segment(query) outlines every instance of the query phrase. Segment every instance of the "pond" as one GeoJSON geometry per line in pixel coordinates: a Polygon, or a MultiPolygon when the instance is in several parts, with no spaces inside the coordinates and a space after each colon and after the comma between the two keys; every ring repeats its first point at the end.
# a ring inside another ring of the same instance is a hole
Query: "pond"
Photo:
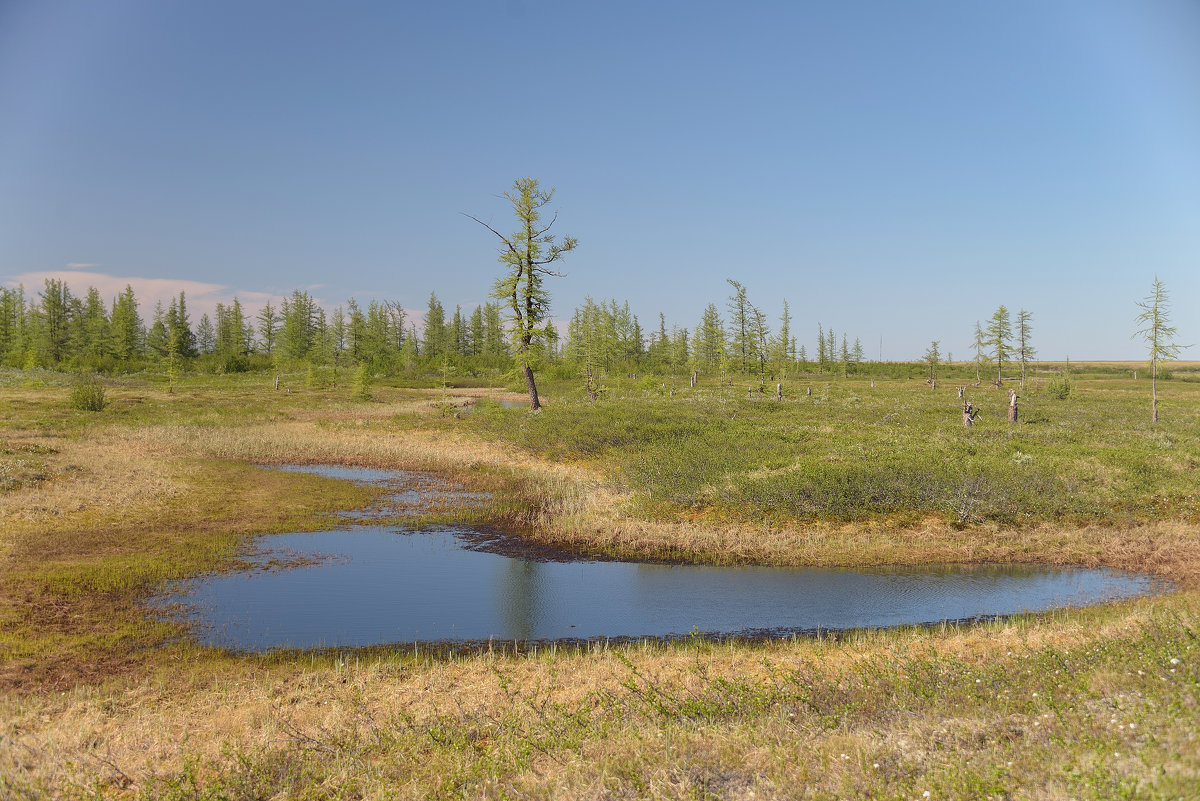
{"type": "MultiPolygon", "coordinates": [[[[1166,590],[1168,585],[1152,578],[1103,569],[993,566],[851,570],[747,566],[721,567],[601,561],[552,561],[496,551],[477,530],[452,527],[418,530],[361,524],[323,532],[274,535],[261,538],[249,570],[177,582],[155,605],[196,624],[197,637],[205,644],[248,650],[412,643],[658,637],[681,636],[695,631],[715,635],[765,635],[975,619],[1098,603],[1166,590]]],[[[412,486],[413,476],[396,472],[317,467],[289,467],[363,482],[412,486]]]]}

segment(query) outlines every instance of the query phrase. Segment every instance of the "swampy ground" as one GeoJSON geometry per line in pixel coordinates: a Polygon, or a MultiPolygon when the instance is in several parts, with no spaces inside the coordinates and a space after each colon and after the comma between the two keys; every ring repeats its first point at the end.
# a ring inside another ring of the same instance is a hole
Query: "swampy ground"
{"type": "Polygon", "coordinates": [[[953,382],[932,390],[918,380],[803,377],[787,382],[783,401],[712,381],[670,391],[669,379],[616,380],[593,406],[574,385],[546,386],[547,408],[535,415],[501,405],[505,388],[431,390],[375,385],[369,401],[354,400],[348,387],[307,386],[301,377],[277,391],[264,374],[183,378],[171,390],[155,375],[113,379],[100,413],[73,409],[68,375],[11,372],[0,375],[0,791],[6,797],[169,798],[1188,798],[1200,795],[1200,390],[1185,368],[1159,384],[1162,420],[1149,423],[1149,384],[1114,366],[1076,367],[1067,398],[1050,397],[1036,379],[1022,390],[1020,422],[1006,422],[1007,394],[985,386],[966,390],[982,411],[973,429],[963,428],[953,382]],[[255,465],[318,462],[426,471],[442,483],[489,491],[489,503],[375,511],[409,524],[453,520],[504,530],[538,546],[598,555],[721,563],[849,565],[1002,562],[1102,565],[1152,573],[1175,581],[1172,594],[965,627],[852,632],[835,638],[714,643],[703,639],[456,652],[406,648],[242,655],[198,647],[182,626],[155,620],[143,601],[171,579],[238,567],[255,535],[327,528],[337,510],[379,506],[383,490],[255,465]]]}

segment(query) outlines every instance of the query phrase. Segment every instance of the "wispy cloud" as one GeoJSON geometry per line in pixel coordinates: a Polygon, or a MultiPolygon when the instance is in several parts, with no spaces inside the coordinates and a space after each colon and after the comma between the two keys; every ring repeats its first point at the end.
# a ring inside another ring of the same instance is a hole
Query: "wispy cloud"
{"type": "Polygon", "coordinates": [[[96,263],[70,262],[65,265],[67,269],[74,270],[84,270],[101,266],[96,263]]]}
{"type": "Polygon", "coordinates": [[[96,265],[70,264],[67,269],[29,272],[13,276],[5,283],[10,286],[24,285],[28,296],[35,296],[47,279],[64,281],[75,295],[83,295],[89,287],[95,287],[108,304],[128,286],[133,287],[143,318],[149,320],[156,303],[161,302],[165,307],[182,292],[185,294],[190,318],[194,324],[204,313],[213,317],[217,303],[230,304],[236,295],[247,315],[255,315],[267,301],[277,305],[283,295],[265,292],[236,290],[226,285],[190,280],[111,275],[84,269],[96,265]]]}

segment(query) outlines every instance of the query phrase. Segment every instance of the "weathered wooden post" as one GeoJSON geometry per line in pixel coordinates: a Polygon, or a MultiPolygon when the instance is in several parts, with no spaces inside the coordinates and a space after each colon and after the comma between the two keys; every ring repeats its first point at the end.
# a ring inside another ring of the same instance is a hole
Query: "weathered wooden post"
{"type": "Polygon", "coordinates": [[[1009,400],[1008,421],[1015,423],[1018,419],[1018,404],[1017,402],[1018,396],[1016,391],[1010,388],[1009,393],[1009,400]]]}
{"type": "Polygon", "coordinates": [[[777,387],[775,395],[775,399],[778,401],[782,400],[782,387],[781,383],[777,383],[777,387]]]}
{"type": "Polygon", "coordinates": [[[972,427],[974,419],[977,416],[978,412],[970,402],[964,402],[962,409],[963,423],[964,427],[972,427]]]}

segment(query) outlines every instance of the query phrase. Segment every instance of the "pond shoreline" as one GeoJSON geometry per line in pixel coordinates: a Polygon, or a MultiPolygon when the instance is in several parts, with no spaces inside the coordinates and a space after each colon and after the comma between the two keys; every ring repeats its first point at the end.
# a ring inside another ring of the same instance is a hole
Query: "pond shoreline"
{"type": "MultiPolygon", "coordinates": [[[[188,586],[182,618],[204,644],[237,652],[299,648],[392,646],[433,647],[452,641],[478,651],[488,640],[550,642],[657,639],[672,641],[690,636],[751,641],[842,631],[1003,619],[1013,615],[1080,607],[1169,592],[1174,586],[1163,580],[1114,570],[1031,565],[809,566],[719,565],[579,556],[561,549],[547,550],[499,530],[465,525],[426,525],[421,500],[442,506],[448,497],[469,504],[488,502],[487,494],[467,492],[461,485],[403,471],[308,463],[275,465],[265,469],[310,474],[385,490],[384,499],[403,499],[403,514],[398,520],[373,512],[336,514],[355,522],[312,533],[273,534],[253,539],[256,550],[230,568],[175,584],[188,586]]],[[[178,592],[157,596],[179,603],[178,592]]]]}

